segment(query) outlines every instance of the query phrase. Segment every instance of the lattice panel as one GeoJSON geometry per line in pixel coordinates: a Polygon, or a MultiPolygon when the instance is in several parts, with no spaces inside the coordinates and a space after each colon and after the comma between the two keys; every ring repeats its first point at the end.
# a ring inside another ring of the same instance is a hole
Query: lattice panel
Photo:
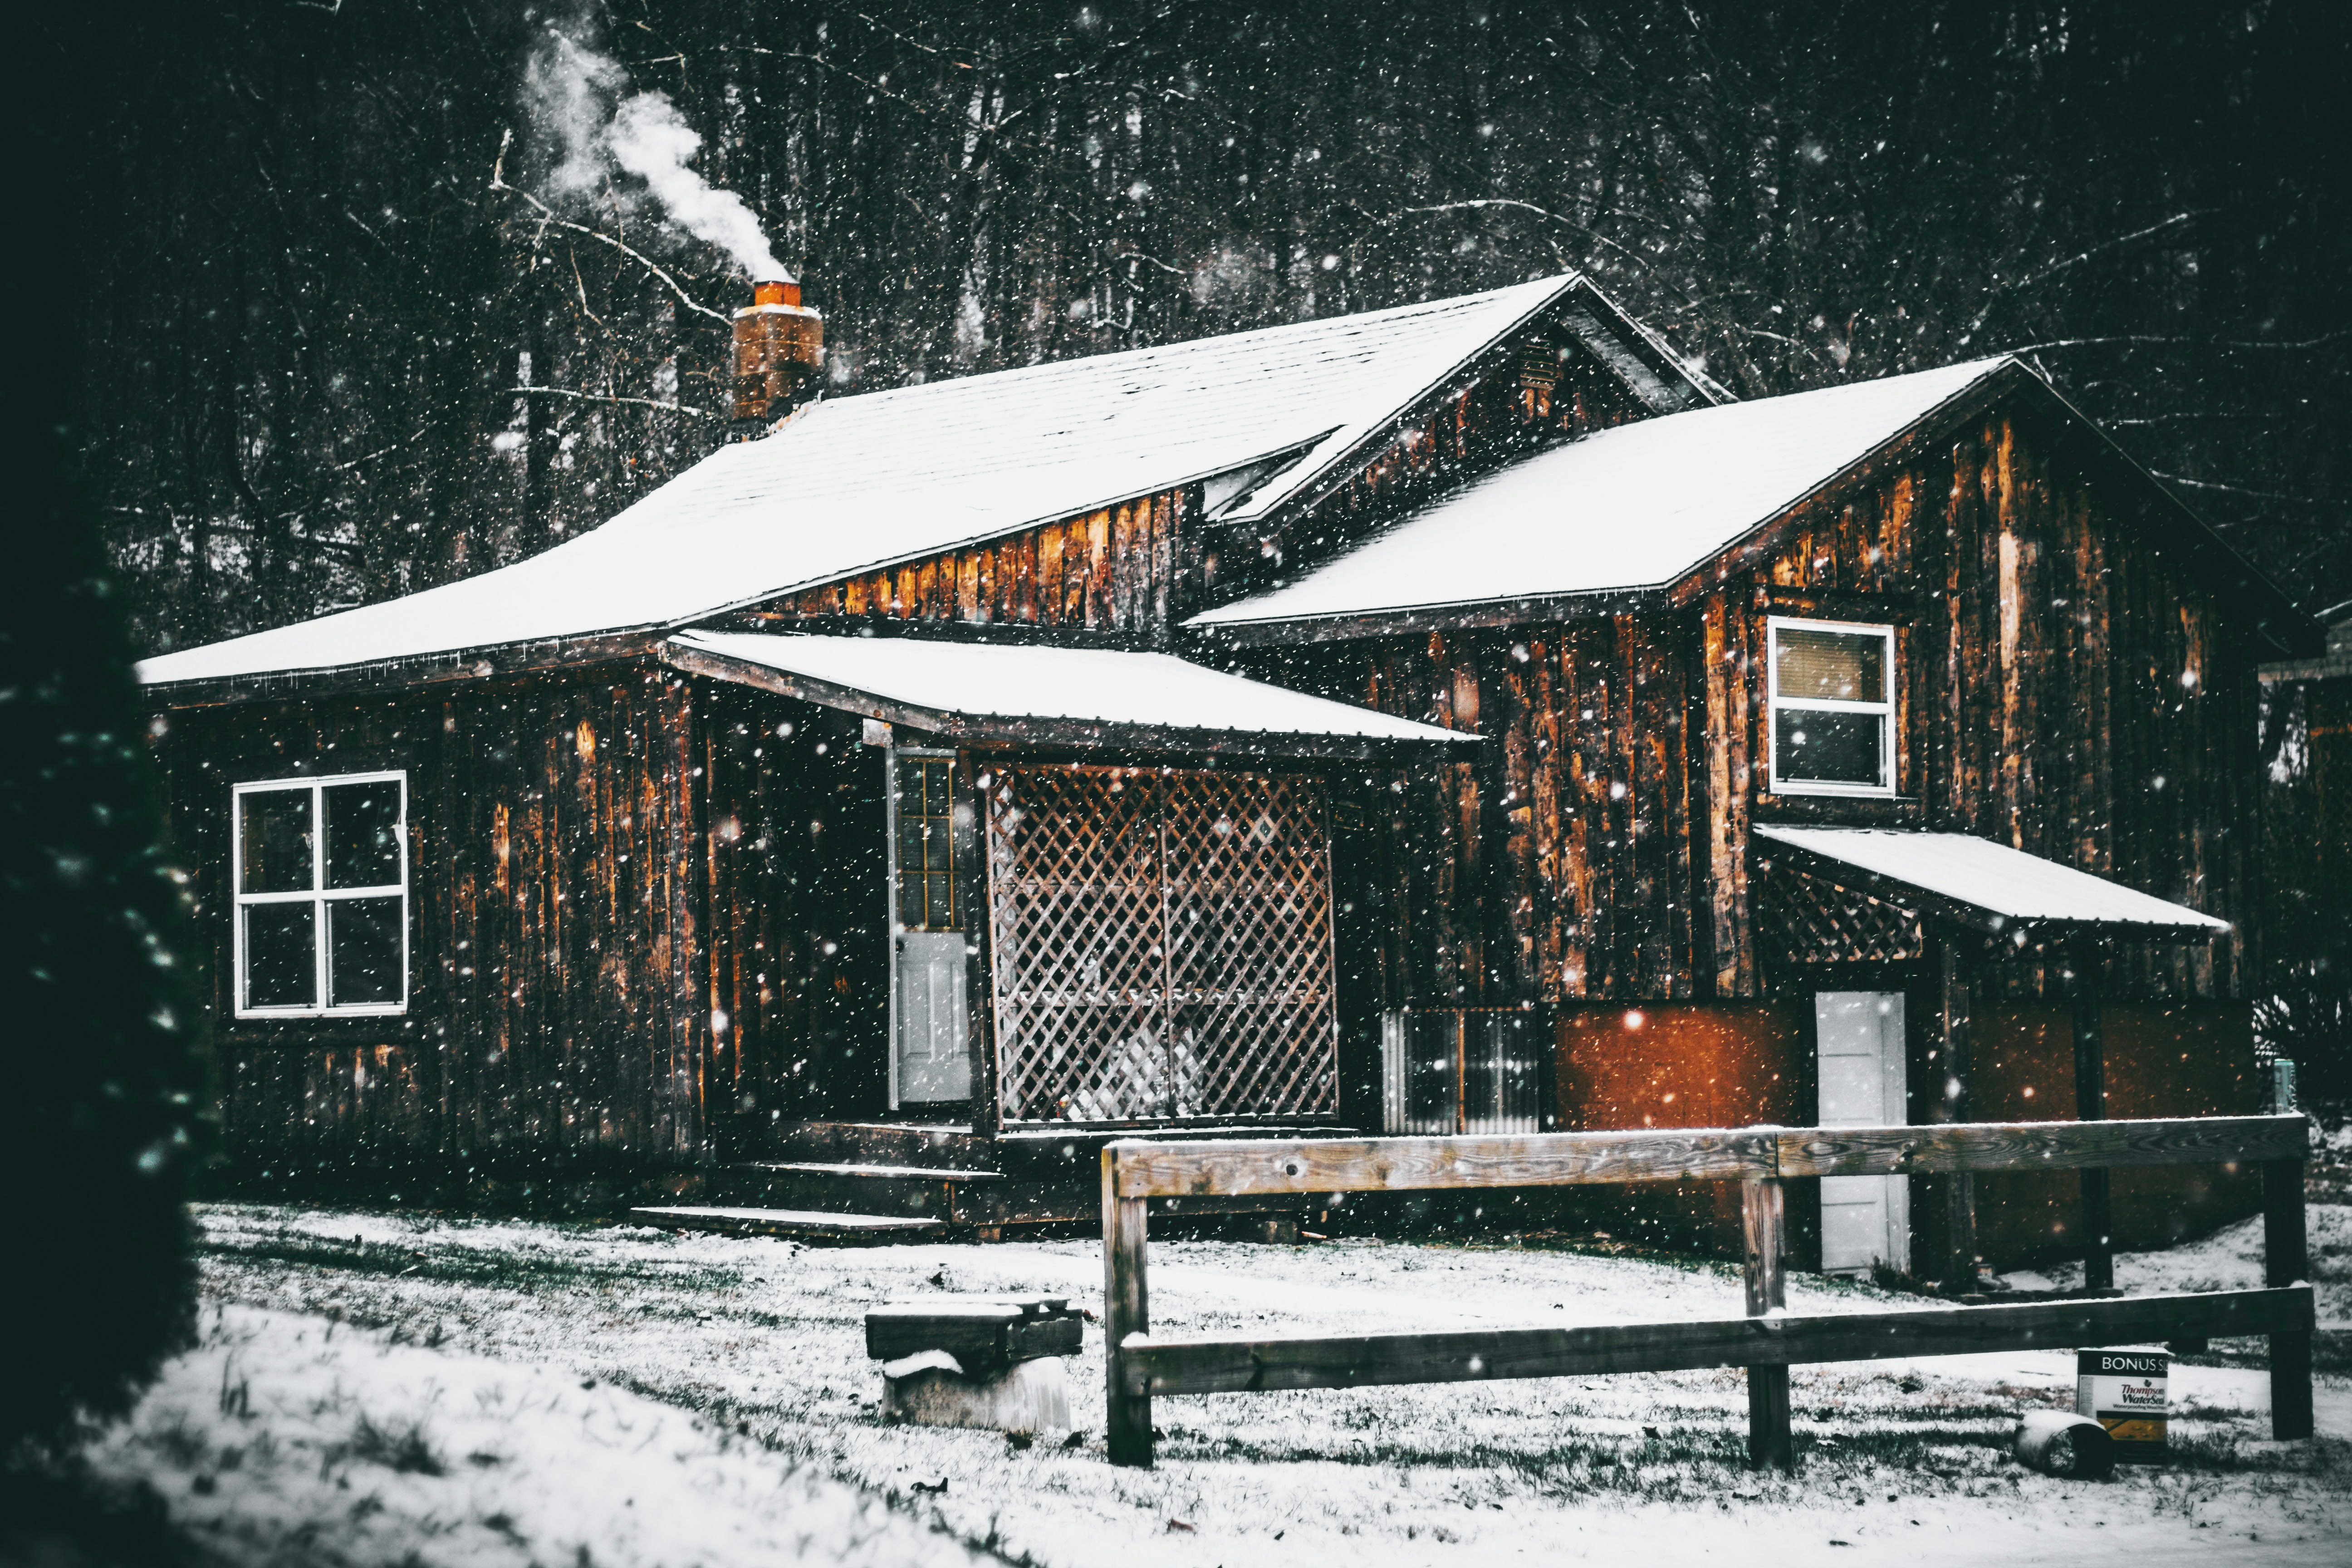
{"type": "Polygon", "coordinates": [[[1006,1121],[1108,1121],[1328,1112],[1337,1110],[1336,1021],[1327,809],[1321,782],[1287,776],[1045,766],[1000,770],[989,795],[990,910],[1002,1105],[1006,1121]]]}
{"type": "Polygon", "coordinates": [[[1764,936],[1769,951],[1788,963],[1887,963],[1913,961],[1923,954],[1926,942],[1916,914],[1867,895],[1849,892],[1813,877],[1785,867],[1776,867],[1757,881],[1764,936]]]}

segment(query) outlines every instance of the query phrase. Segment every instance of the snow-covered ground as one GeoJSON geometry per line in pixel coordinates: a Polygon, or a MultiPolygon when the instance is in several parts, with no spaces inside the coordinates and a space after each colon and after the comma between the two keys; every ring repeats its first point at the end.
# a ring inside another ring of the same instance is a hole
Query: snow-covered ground
{"type": "MultiPolygon", "coordinates": [[[[948,1291],[1049,1291],[1099,1304],[1099,1248],[1076,1241],[831,1249],[637,1229],[226,1205],[204,1210],[207,1336],[97,1455],[104,1471],[151,1478],[205,1538],[263,1562],[304,1525],[317,1562],[730,1564],[778,1561],[969,1562],[971,1552],[1042,1564],[1186,1565],[1717,1558],[2054,1563],[2093,1552],[2160,1563],[2339,1563],[2352,1557],[2352,1383],[2322,1375],[2317,1441],[2269,1442],[2265,1374],[2232,1365],[2176,1368],[2173,1462],[2105,1483],[2059,1482],[2023,1472],[2001,1446],[2020,1407],[2072,1402],[2072,1357],[2057,1352],[1799,1368],[1792,1380],[1802,1468],[1793,1481],[1746,1470],[1743,1378],[1736,1371],[1161,1400],[1160,1466],[1150,1473],[1111,1468],[1103,1456],[1099,1335],[1073,1369],[1074,1436],[1017,1447],[999,1434],[883,1426],[861,1321],[870,1303],[948,1291]]],[[[1151,1297],[1155,1328],[1347,1330],[1737,1314],[1740,1285],[1732,1268],[1549,1249],[1346,1240],[1296,1248],[1180,1241],[1153,1244],[1151,1297]]],[[[2245,1226],[2168,1256],[2121,1260],[2127,1289],[2256,1282],[2259,1233],[2245,1226]]],[[[2324,1323],[2352,1322],[2352,1209],[2314,1206],[2310,1227],[2324,1323]]],[[[1866,1287],[1796,1278],[1791,1310],[1856,1310],[1887,1299],[1866,1287]]]]}
{"type": "Polygon", "coordinates": [[[238,1563],[505,1567],[530,1565],[851,1563],[866,1568],[945,1568],[987,1562],[936,1528],[858,1489],[789,1465],[721,1424],[557,1364],[495,1361],[334,1321],[221,1301],[206,1308],[201,1347],[173,1363],[128,1425],[112,1435],[95,1457],[103,1474],[158,1484],[197,1541],[238,1563]]]}

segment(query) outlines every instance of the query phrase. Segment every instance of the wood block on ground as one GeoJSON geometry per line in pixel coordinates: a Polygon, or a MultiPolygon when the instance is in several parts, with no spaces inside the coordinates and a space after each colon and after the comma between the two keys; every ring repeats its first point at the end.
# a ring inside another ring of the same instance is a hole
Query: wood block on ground
{"type": "Polygon", "coordinates": [[[868,1355],[879,1360],[894,1361],[928,1351],[943,1351],[953,1356],[967,1373],[989,1372],[1024,1361],[1076,1354],[1082,1345],[1082,1318],[1068,1308],[1066,1298],[1040,1296],[953,1299],[883,1304],[866,1317],[868,1355]]]}

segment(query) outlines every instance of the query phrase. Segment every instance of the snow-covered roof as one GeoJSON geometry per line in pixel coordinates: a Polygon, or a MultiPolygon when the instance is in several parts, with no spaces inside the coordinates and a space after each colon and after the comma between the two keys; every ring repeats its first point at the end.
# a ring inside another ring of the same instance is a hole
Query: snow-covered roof
{"type": "Polygon", "coordinates": [[[1869,877],[1924,892],[2011,923],[2053,922],[2130,928],[2193,929],[2220,934],[2231,929],[2225,921],[2008,846],[1965,834],[1906,830],[1796,827],[1759,825],[1755,835],[1854,868],[1869,877]]]}
{"type": "Polygon", "coordinates": [[[1572,274],[1427,303],[818,402],[761,439],[726,446],[594,530],[519,563],[394,600],[149,659],[139,669],[149,683],[325,669],[504,645],[681,626],[729,608],[941,552],[1286,456],[1294,459],[1229,501],[1221,521],[1256,516],[1279,504],[1533,315],[1580,284],[1572,274]]]}
{"type": "Polygon", "coordinates": [[[1008,732],[1041,721],[1074,722],[1108,730],[1338,738],[1377,742],[1467,742],[1479,737],[1231,675],[1166,654],[1100,648],[952,641],[930,638],[695,631],[667,639],[665,655],[684,668],[723,672],[712,660],[732,661],[800,679],[799,693],[822,702],[834,693],[861,693],[924,716],[982,721],[1008,732]]]}
{"type": "Polygon", "coordinates": [[[1340,617],[1660,586],[1671,584],[1840,474],[1939,406],[1965,394],[2013,361],[1998,358],[1774,398],[1698,408],[1601,431],[1496,470],[1285,586],[1195,616],[1188,624],[1202,626],[1340,617]]]}

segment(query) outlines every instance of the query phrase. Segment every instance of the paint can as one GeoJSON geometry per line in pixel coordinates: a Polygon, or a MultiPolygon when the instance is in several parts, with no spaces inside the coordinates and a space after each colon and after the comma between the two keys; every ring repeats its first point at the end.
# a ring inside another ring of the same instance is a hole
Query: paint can
{"type": "Polygon", "coordinates": [[[2113,1441],[2116,1461],[2160,1461],[2168,1456],[2168,1437],[2169,1352],[2160,1347],[2106,1347],[2078,1352],[2077,1413],[2098,1421],[2113,1441]]]}

